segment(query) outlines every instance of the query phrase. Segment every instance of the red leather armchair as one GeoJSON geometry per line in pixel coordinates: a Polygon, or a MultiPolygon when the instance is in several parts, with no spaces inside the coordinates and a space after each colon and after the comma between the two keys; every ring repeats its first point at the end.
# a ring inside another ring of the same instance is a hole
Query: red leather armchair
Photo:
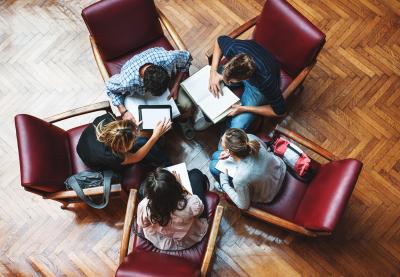
{"type": "MultiPolygon", "coordinates": [[[[329,235],[335,228],[345,208],[355,186],[362,167],[362,163],[354,159],[348,159],[338,160],[333,154],[300,135],[278,126],[275,130],[276,135],[282,135],[311,150],[328,160],[326,164],[321,164],[313,159],[311,164],[316,173],[310,182],[302,181],[287,172],[281,191],[271,203],[265,204],[259,204],[253,203],[249,209],[243,213],[292,231],[308,236],[329,235]]],[[[263,134],[257,134],[266,141],[271,140],[263,134]]]]}
{"type": "MultiPolygon", "coordinates": [[[[98,111],[104,111],[111,112],[111,108],[108,101],[104,101],[56,115],[43,120],[30,115],[20,114],[15,117],[16,134],[17,138],[20,165],[21,183],[25,190],[41,195],[46,199],[52,199],[60,202],[63,204],[62,208],[66,208],[70,202],[79,202],[79,199],[74,191],[69,191],[65,190],[64,181],[70,176],[87,168],[78,155],[76,151],[76,146],[83,131],[86,128],[87,124],[67,130],[62,129],[52,124],[68,118],[98,111]]],[[[124,174],[130,178],[123,178],[123,182],[128,186],[138,186],[144,170],[138,165],[135,165],[126,168],[124,174]]],[[[90,196],[101,195],[103,192],[103,187],[84,189],[85,194],[90,196]]],[[[113,184],[111,190],[112,196],[118,195],[121,190],[121,184],[113,184]]]]}
{"type": "Polygon", "coordinates": [[[122,65],[133,56],[147,49],[154,47],[162,47],[168,50],[173,50],[173,47],[163,32],[162,25],[164,26],[177,48],[181,50],[186,50],[185,46],[178,34],[168,20],[161,11],[156,8],[153,0],[103,0],[86,7],[82,12],[82,16],[90,33],[90,41],[95,59],[104,81],[115,74],[120,72],[122,65]]]}
{"type": "MultiPolygon", "coordinates": [[[[325,42],[325,35],[307,19],[296,10],[285,0],[267,0],[260,15],[253,18],[227,35],[233,38],[237,38],[251,28],[255,27],[251,38],[261,45],[271,53],[279,62],[281,67],[280,78],[281,83],[280,86],[284,98],[286,99],[296,91],[302,88],[302,84],[309,73],[317,61],[317,57],[325,42]]],[[[209,64],[211,64],[213,49],[209,49],[206,54],[209,64]]],[[[240,95],[243,91],[236,91],[240,95]]],[[[259,128],[262,124],[256,124],[259,128]]]]}
{"type": "Polygon", "coordinates": [[[202,241],[196,244],[191,248],[179,251],[163,251],[154,247],[148,240],[138,237],[135,232],[132,236],[132,251],[127,256],[131,232],[132,225],[135,219],[136,211],[136,190],[132,189],[130,192],[124,226],[120,252],[120,265],[116,273],[116,277],[139,276],[169,276],[173,277],[182,276],[206,276],[214,250],[217,236],[223,212],[223,208],[219,203],[219,198],[217,194],[209,191],[206,195],[209,229],[202,241]]]}

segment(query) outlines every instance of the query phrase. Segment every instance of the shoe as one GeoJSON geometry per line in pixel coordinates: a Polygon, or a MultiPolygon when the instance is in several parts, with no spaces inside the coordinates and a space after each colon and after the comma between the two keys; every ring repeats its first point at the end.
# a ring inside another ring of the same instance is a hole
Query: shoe
{"type": "Polygon", "coordinates": [[[180,127],[184,136],[187,140],[193,140],[195,138],[195,134],[193,125],[191,124],[190,120],[186,120],[185,122],[178,122],[178,124],[180,127]]]}
{"type": "Polygon", "coordinates": [[[194,130],[197,131],[203,131],[213,125],[214,124],[210,121],[207,121],[203,113],[198,109],[195,114],[194,117],[194,130]]]}

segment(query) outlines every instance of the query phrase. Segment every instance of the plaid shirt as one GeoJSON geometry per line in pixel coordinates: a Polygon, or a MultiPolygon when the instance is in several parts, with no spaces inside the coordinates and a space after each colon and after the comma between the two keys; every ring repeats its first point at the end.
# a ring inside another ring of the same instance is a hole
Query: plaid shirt
{"type": "Polygon", "coordinates": [[[187,72],[191,64],[190,52],[186,51],[174,50],[168,51],[161,47],[154,48],[151,48],[133,57],[123,65],[120,73],[112,76],[106,83],[106,93],[111,99],[112,105],[117,106],[123,104],[126,96],[131,96],[135,94],[145,95],[145,91],[142,78],[140,77],[139,72],[140,67],[147,63],[162,66],[168,73],[171,77],[171,73],[183,72],[187,72]]]}

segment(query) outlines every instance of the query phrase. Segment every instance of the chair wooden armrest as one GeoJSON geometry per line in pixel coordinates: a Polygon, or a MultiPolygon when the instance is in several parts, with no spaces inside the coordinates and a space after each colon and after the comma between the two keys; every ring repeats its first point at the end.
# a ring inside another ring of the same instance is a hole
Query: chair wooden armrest
{"type": "MultiPolygon", "coordinates": [[[[255,26],[258,20],[259,16],[257,16],[253,18],[244,23],[232,31],[226,36],[228,36],[232,38],[236,38],[242,34],[247,31],[251,28],[255,26]]],[[[213,46],[206,51],[206,56],[208,60],[209,64],[211,64],[213,53],[213,46]]]]}
{"type": "Polygon", "coordinates": [[[178,48],[179,50],[183,50],[188,51],[188,49],[175,29],[171,23],[165,15],[161,10],[157,8],[157,13],[158,11],[160,21],[163,25],[167,31],[178,48]]]}
{"type": "Polygon", "coordinates": [[[95,60],[101,75],[104,82],[109,79],[110,76],[109,75],[108,71],[107,71],[100,54],[99,50],[95,41],[93,37],[91,36],[89,36],[91,46],[93,54],[95,58],[95,60]]]}
{"type": "Polygon", "coordinates": [[[201,270],[201,276],[206,276],[208,271],[208,270],[211,260],[215,247],[217,237],[223,212],[223,207],[219,204],[216,209],[215,215],[212,224],[209,240],[208,240],[206,252],[202,263],[201,270]]]}
{"type": "Polygon", "coordinates": [[[334,154],[329,151],[297,133],[289,130],[278,125],[275,127],[275,131],[289,138],[302,145],[320,155],[330,161],[336,160],[338,159],[334,154]]]}
{"type": "MultiPolygon", "coordinates": [[[[67,190],[69,191],[63,191],[52,193],[47,194],[42,198],[47,199],[51,199],[55,200],[59,199],[78,198],[76,192],[72,190],[67,190]]],[[[103,186],[97,186],[99,187],[95,187],[83,189],[84,194],[87,196],[92,196],[99,195],[103,194],[104,190],[103,186]]],[[[113,184],[111,187],[110,193],[120,192],[121,188],[120,184],[113,184]]]]}
{"type": "Polygon", "coordinates": [[[284,99],[288,99],[292,94],[303,82],[310,72],[313,67],[314,67],[315,63],[311,64],[313,65],[308,66],[301,71],[296,77],[289,85],[286,89],[282,94],[284,99]]]}
{"type": "Polygon", "coordinates": [[[268,222],[272,224],[277,225],[285,229],[289,230],[308,236],[312,237],[316,237],[318,234],[309,230],[308,230],[301,226],[294,223],[278,217],[274,215],[268,213],[262,210],[252,207],[251,207],[247,210],[241,212],[251,216],[252,216],[266,222],[268,222]]]}
{"type": "Polygon", "coordinates": [[[46,118],[44,120],[50,123],[52,123],[56,122],[80,115],[98,111],[104,110],[108,112],[112,112],[110,104],[108,101],[103,101],[97,103],[78,108],[62,113],[46,118]]]}
{"type": "Polygon", "coordinates": [[[137,190],[135,189],[130,189],[130,190],[124,222],[123,231],[120,249],[119,258],[119,264],[121,264],[126,256],[128,252],[129,243],[132,225],[135,218],[136,207],[137,199],[137,190]]]}

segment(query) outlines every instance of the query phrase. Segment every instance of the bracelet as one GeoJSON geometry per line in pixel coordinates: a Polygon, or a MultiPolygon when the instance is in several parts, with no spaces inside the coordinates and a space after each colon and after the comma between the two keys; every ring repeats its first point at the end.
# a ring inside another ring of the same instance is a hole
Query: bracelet
{"type": "Polygon", "coordinates": [[[212,71],[217,72],[217,70],[212,68],[210,69],[211,73],[212,71]]]}
{"type": "Polygon", "coordinates": [[[124,116],[125,113],[129,111],[126,109],[125,111],[121,112],[121,116],[124,116]]]}

